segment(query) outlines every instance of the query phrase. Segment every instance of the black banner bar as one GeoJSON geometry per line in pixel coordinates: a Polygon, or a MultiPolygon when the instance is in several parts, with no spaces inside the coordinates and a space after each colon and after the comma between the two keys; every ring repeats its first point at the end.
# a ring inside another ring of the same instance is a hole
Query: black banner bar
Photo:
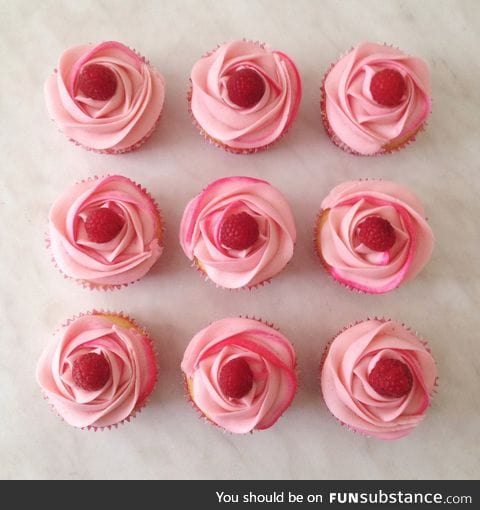
{"type": "MultiPolygon", "coordinates": [[[[143,503],[162,509],[192,508],[233,510],[244,507],[267,508],[302,508],[306,510],[322,509],[381,508],[406,508],[437,507],[441,505],[445,510],[451,507],[479,507],[478,489],[479,485],[478,481],[438,481],[431,480],[421,481],[362,481],[358,480],[332,481],[311,481],[143,481],[138,483],[116,482],[96,483],[94,489],[79,487],[71,481],[60,485],[66,497],[72,497],[76,507],[91,508],[93,490],[94,494],[95,508],[99,508],[102,501],[108,509],[118,502],[122,507],[138,508],[143,503]]],[[[35,491],[37,498],[51,498],[51,483],[37,484],[35,491]]],[[[28,503],[31,497],[28,491],[19,491],[17,482],[9,487],[15,488],[14,497],[17,505],[21,504],[23,499],[28,503]]],[[[2,489],[8,488],[4,482],[2,489]]]]}

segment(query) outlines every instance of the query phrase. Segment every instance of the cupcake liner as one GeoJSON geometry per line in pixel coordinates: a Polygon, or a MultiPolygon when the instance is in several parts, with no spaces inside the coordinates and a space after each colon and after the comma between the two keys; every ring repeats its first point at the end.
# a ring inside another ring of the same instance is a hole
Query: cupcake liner
{"type": "Polygon", "coordinates": [[[344,151],[350,154],[358,156],[363,156],[359,153],[350,148],[350,147],[341,141],[334,132],[328,120],[326,112],[326,99],[325,82],[328,75],[334,66],[344,56],[341,56],[335,63],[331,63],[327,71],[323,76],[321,85],[320,90],[320,109],[323,125],[329,139],[338,147],[344,151]]]}
{"type": "MultiPolygon", "coordinates": [[[[148,272],[142,277],[127,283],[115,284],[103,284],[91,282],[87,280],[75,278],[65,274],[58,265],[51,251],[51,242],[48,231],[44,235],[45,246],[50,253],[52,263],[64,279],[71,280],[85,289],[99,291],[111,291],[120,289],[136,283],[146,276],[147,276],[148,272]]],[[[148,199],[157,214],[158,226],[158,238],[160,247],[164,248],[165,232],[165,224],[162,211],[157,202],[151,195],[146,188],[137,183],[128,177],[122,176],[137,187],[148,199]]],[[[89,177],[75,183],[75,185],[98,180],[111,176],[111,174],[104,174],[106,175],[89,177]]]]}
{"type": "MultiPolygon", "coordinates": [[[[379,439],[362,430],[345,423],[336,417],[330,410],[324,401],[321,381],[321,377],[325,361],[327,357],[330,348],[335,339],[341,334],[347,330],[355,326],[364,322],[374,320],[384,323],[393,321],[393,319],[389,318],[373,316],[362,320],[357,320],[347,326],[345,326],[334,336],[329,340],[324,348],[319,365],[317,379],[323,403],[332,417],[343,427],[352,432],[368,438],[379,439]]],[[[401,326],[416,337],[423,345],[428,352],[432,354],[431,349],[427,341],[415,330],[411,328],[404,323],[400,322],[401,326]]],[[[429,395],[430,399],[429,407],[431,407],[433,398],[437,393],[439,377],[437,376],[433,388],[429,395]]],[[[433,357],[436,366],[438,366],[436,361],[433,357]]]]}
{"type": "Polygon", "coordinates": [[[249,154],[265,150],[270,146],[265,146],[261,148],[249,149],[240,149],[231,147],[212,137],[203,129],[197,121],[193,113],[191,108],[192,88],[192,84],[190,79],[190,85],[187,94],[188,111],[190,115],[192,123],[207,142],[215,147],[220,148],[229,153],[236,154],[249,154]]]}
{"type": "Polygon", "coordinates": [[[187,94],[188,110],[193,124],[208,143],[229,153],[234,154],[239,154],[244,155],[267,151],[273,145],[282,139],[287,133],[288,129],[284,130],[277,139],[270,143],[261,147],[251,148],[251,149],[231,147],[221,142],[221,141],[210,136],[200,125],[193,114],[191,107],[192,86],[190,81],[190,88],[187,94]]]}
{"type": "MultiPolygon", "coordinates": [[[[363,154],[358,152],[351,148],[338,137],[330,125],[326,111],[326,99],[325,82],[327,77],[334,66],[343,58],[353,51],[354,47],[351,48],[338,57],[334,62],[330,64],[322,79],[320,90],[320,108],[322,120],[327,135],[334,144],[345,152],[356,156],[373,157],[385,155],[401,150],[411,143],[415,141],[418,134],[425,129],[428,121],[425,121],[416,129],[412,133],[408,133],[399,139],[392,140],[383,146],[381,150],[373,154],[363,154]]],[[[387,43],[383,43],[384,46],[388,46],[403,51],[399,48],[387,43]]]]}
{"type": "Polygon", "coordinates": [[[246,290],[250,291],[255,289],[261,287],[271,284],[273,278],[279,275],[284,269],[283,269],[273,277],[264,280],[254,285],[247,285],[237,288],[233,288],[225,287],[217,283],[211,279],[201,266],[198,260],[195,258],[192,262],[191,266],[199,273],[206,282],[213,284],[216,288],[232,292],[244,291],[246,290]]]}
{"type": "MultiPolygon", "coordinates": [[[[157,127],[162,117],[164,104],[156,120],[150,130],[139,140],[130,146],[122,149],[108,148],[110,149],[97,149],[84,145],[63,133],[54,119],[50,119],[55,125],[60,133],[68,139],[71,143],[88,151],[99,154],[104,154],[115,155],[124,154],[138,150],[151,136],[157,127]]],[[[140,58],[143,63],[150,67],[152,67],[149,60],[139,53],[136,49],[127,47],[140,58]]],[[[54,73],[58,73],[58,70],[54,68],[54,73]]]]}
{"type": "MultiPolygon", "coordinates": [[[[189,79],[189,87],[187,93],[188,110],[192,121],[192,123],[207,142],[232,154],[251,154],[265,151],[282,139],[285,136],[292,126],[298,114],[299,105],[282,132],[275,140],[261,147],[249,148],[240,148],[232,147],[224,143],[208,134],[197,121],[191,109],[191,103],[193,88],[191,79],[189,79]]],[[[221,43],[211,50],[202,55],[201,59],[209,57],[211,55],[226,43],[221,43]]],[[[255,44],[264,49],[267,44],[263,42],[250,40],[242,37],[242,41],[243,41],[255,44]]],[[[299,79],[300,98],[301,96],[301,79],[299,79]]]]}
{"type": "MultiPolygon", "coordinates": [[[[88,427],[77,427],[67,424],[71,428],[82,431],[97,432],[104,432],[105,430],[109,430],[116,429],[122,426],[126,423],[129,423],[141,413],[146,404],[133,411],[133,413],[126,418],[120,422],[115,424],[104,427],[86,426],[88,427]]],[[[53,404],[51,404],[47,396],[42,393],[42,396],[48,405],[52,413],[63,422],[66,423],[64,418],[59,414],[53,404]]]]}
{"type": "Polygon", "coordinates": [[[97,149],[86,146],[66,135],[63,132],[58,126],[54,120],[55,119],[50,119],[55,125],[58,131],[64,136],[68,139],[68,141],[81,148],[85,150],[89,151],[93,153],[100,154],[115,155],[124,154],[138,150],[141,146],[147,142],[153,133],[156,129],[161,119],[163,112],[163,107],[162,110],[157,118],[157,119],[151,129],[140,140],[136,142],[132,145],[123,149],[116,149],[112,148],[108,149],[97,149]]]}
{"type": "MultiPolygon", "coordinates": [[[[244,315],[240,313],[239,318],[242,318],[256,321],[261,323],[275,330],[275,331],[280,332],[280,328],[278,327],[273,323],[269,321],[267,321],[259,317],[253,316],[251,316],[247,314],[244,315]]],[[[294,344],[292,343],[289,338],[290,343],[294,344]]]]}
{"type": "MultiPolygon", "coordinates": [[[[244,434],[240,434],[232,432],[224,428],[215,422],[204,413],[196,404],[191,396],[189,382],[186,374],[182,372],[183,378],[185,397],[186,399],[195,410],[198,416],[207,423],[212,425],[224,433],[229,435],[236,436],[241,435],[245,436],[248,434],[252,435],[255,433],[261,432],[269,429],[257,429],[255,428],[244,434]]],[[[272,323],[263,319],[247,315],[239,315],[240,318],[243,318],[257,321],[279,332],[281,330],[272,323]]],[[[281,418],[290,407],[298,392],[298,384],[288,405],[278,418],[277,421],[281,418]]],[[[298,382],[298,360],[295,355],[295,366],[293,369],[296,375],[298,382]]],[[[212,321],[208,324],[210,325],[215,321],[212,321]]],[[[288,339],[293,346],[295,345],[288,339]]]]}
{"type": "MultiPolygon", "coordinates": [[[[130,422],[140,414],[143,409],[147,405],[151,395],[154,391],[158,380],[159,371],[158,362],[158,355],[153,341],[146,329],[135,320],[123,312],[114,312],[107,310],[99,310],[93,309],[93,310],[76,314],[64,322],[61,326],[57,328],[53,334],[54,337],[76,320],[84,316],[93,316],[97,315],[115,317],[128,321],[132,327],[139,333],[146,338],[149,344],[155,365],[155,378],[152,391],[132,410],[131,414],[119,422],[105,427],[98,427],[91,425],[84,427],[77,427],[69,425],[75,429],[93,431],[101,431],[115,429],[126,422],[130,422]]],[[[42,391],[42,396],[47,402],[51,411],[63,421],[65,422],[64,418],[58,413],[55,407],[50,401],[46,394],[42,391]]]]}

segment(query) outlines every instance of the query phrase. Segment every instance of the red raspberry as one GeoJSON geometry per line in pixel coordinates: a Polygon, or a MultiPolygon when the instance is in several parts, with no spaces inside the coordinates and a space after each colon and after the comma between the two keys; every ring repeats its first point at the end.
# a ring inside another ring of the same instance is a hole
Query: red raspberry
{"type": "Polygon", "coordinates": [[[368,376],[368,382],[376,392],[383,396],[399,398],[409,393],[412,387],[413,383],[412,373],[406,364],[396,359],[390,358],[380,359],[368,376]]]}
{"type": "Polygon", "coordinates": [[[357,227],[356,232],[359,240],[369,248],[375,251],[382,252],[389,250],[394,245],[396,238],[395,230],[388,221],[378,216],[371,215],[366,217],[357,227]]]}
{"type": "Polygon", "coordinates": [[[110,366],[103,354],[92,353],[83,354],[74,361],[72,369],[72,374],[73,380],[78,387],[87,391],[96,391],[102,389],[110,378],[111,371],[110,366]]]}
{"type": "Polygon", "coordinates": [[[114,95],[117,85],[117,80],[114,72],[109,68],[100,64],[90,64],[84,67],[83,67],[78,77],[77,86],[84,95],[95,100],[108,100],[114,95]]]}
{"type": "Polygon", "coordinates": [[[262,97],[265,91],[265,85],[264,81],[258,72],[250,68],[242,68],[232,73],[228,79],[226,86],[230,100],[237,105],[244,108],[248,108],[252,107],[258,103],[262,97]]]}
{"type": "Polygon", "coordinates": [[[245,212],[240,212],[242,213],[229,215],[223,222],[220,229],[220,243],[228,248],[238,250],[243,250],[248,248],[256,242],[259,236],[259,231],[257,222],[252,216],[245,212]]]}
{"type": "Polygon", "coordinates": [[[98,243],[105,243],[110,241],[116,237],[121,230],[124,224],[123,218],[112,210],[108,208],[103,207],[92,210],[88,215],[85,222],[85,228],[90,241],[98,243]]]}
{"type": "Polygon", "coordinates": [[[218,381],[220,388],[224,395],[230,398],[241,398],[247,394],[251,390],[253,383],[253,374],[248,364],[244,358],[235,358],[223,366],[220,372],[218,381]]]}
{"type": "Polygon", "coordinates": [[[406,89],[405,81],[401,73],[396,70],[387,68],[377,72],[373,77],[370,84],[370,91],[374,100],[380,105],[390,107],[397,106],[401,101],[406,89]]]}

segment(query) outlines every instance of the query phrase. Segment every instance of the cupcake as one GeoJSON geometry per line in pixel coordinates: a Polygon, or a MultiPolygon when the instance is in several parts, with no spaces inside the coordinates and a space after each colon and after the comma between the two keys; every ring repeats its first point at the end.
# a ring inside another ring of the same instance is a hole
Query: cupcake
{"type": "Polygon", "coordinates": [[[251,288],[266,282],[282,270],[292,257],[296,236],[296,231],[292,212],[284,196],[276,189],[265,181],[247,177],[230,177],[217,180],[209,185],[186,206],[180,226],[180,243],[186,255],[198,269],[220,287],[232,289],[251,288]]]}
{"type": "Polygon", "coordinates": [[[284,53],[272,50],[269,45],[243,40],[237,40],[219,46],[202,58],[193,66],[191,74],[191,87],[188,97],[194,121],[202,134],[212,143],[233,153],[250,153],[265,149],[285,134],[296,118],[301,98],[302,88],[300,75],[293,61],[284,53]]]}
{"type": "Polygon", "coordinates": [[[433,233],[426,221],[423,206],[415,195],[407,188],[391,181],[367,180],[346,182],[336,186],[322,202],[321,211],[317,219],[315,233],[315,244],[316,250],[325,268],[335,280],[353,289],[372,294],[386,293],[396,288],[401,284],[414,278],[422,269],[430,258],[434,243],[433,233]]]}
{"type": "Polygon", "coordinates": [[[141,146],[150,136],[159,120],[163,108],[165,93],[165,83],[163,77],[142,57],[121,43],[112,40],[98,44],[91,44],[76,46],[67,50],[61,55],[55,72],[47,79],[45,86],[45,96],[48,113],[63,133],[75,143],[87,149],[102,153],[115,154],[131,151],[141,146]]]}
{"type": "Polygon", "coordinates": [[[425,124],[431,109],[430,75],[426,63],[418,57],[412,57],[393,47],[374,43],[365,42],[359,44],[332,66],[326,74],[323,81],[321,107],[323,121],[328,135],[335,144],[346,151],[358,155],[376,155],[388,153],[401,148],[413,140],[425,124]]]}
{"type": "Polygon", "coordinates": [[[213,323],[195,335],[186,348],[181,367],[185,377],[189,398],[202,415],[214,424],[230,432],[240,434],[270,428],[280,417],[291,404],[297,389],[297,379],[295,371],[296,359],[293,347],[288,339],[271,327],[255,319],[241,318],[226,318],[213,323]]]}
{"type": "Polygon", "coordinates": [[[163,230],[163,223],[160,211],[153,200],[145,190],[126,177],[118,175],[113,175],[80,182],[62,194],[52,206],[49,215],[49,228],[48,241],[55,264],[65,276],[73,278],[86,287],[100,289],[109,289],[132,283],[145,275],[162,254],[163,230]]]}
{"type": "Polygon", "coordinates": [[[368,436],[388,440],[397,439],[409,435],[423,419],[430,404],[432,394],[436,386],[437,374],[436,364],[426,343],[421,340],[410,330],[396,321],[381,319],[368,319],[346,329],[337,336],[327,348],[321,367],[321,386],[324,399],[329,410],[341,423],[350,429],[368,436]]]}
{"type": "Polygon", "coordinates": [[[145,330],[128,317],[117,313],[94,311],[68,321],[54,337],[42,354],[37,366],[36,378],[46,398],[60,417],[70,425],[79,428],[103,429],[128,421],[144,406],[155,385],[157,377],[157,364],[152,342],[145,330]]]}

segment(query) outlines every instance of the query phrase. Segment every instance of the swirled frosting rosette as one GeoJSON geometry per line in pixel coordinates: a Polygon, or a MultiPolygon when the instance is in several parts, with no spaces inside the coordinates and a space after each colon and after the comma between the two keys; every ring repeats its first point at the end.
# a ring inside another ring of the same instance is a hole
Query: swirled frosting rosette
{"type": "Polygon", "coordinates": [[[48,242],[55,263],[63,274],[90,288],[105,289],[117,287],[137,281],[145,275],[162,254],[163,248],[163,224],[160,212],[153,200],[145,190],[126,177],[118,175],[114,175],[85,181],[78,183],[59,197],[50,209],[48,242]]]}
{"type": "Polygon", "coordinates": [[[231,152],[242,153],[254,152],[266,148],[285,134],[296,118],[301,98],[302,87],[300,75],[293,61],[286,54],[271,49],[269,45],[243,40],[237,40],[222,45],[202,58],[193,66],[191,74],[191,89],[189,93],[190,109],[196,123],[205,137],[213,143],[231,152]]]}
{"type": "Polygon", "coordinates": [[[297,389],[297,379],[295,371],[296,359],[295,353],[290,341],[276,330],[257,320],[244,318],[226,318],[213,323],[195,335],[186,348],[181,366],[184,373],[190,398],[193,403],[207,419],[222,428],[234,433],[245,433],[270,428],[291,404],[297,389]]]}
{"type": "Polygon", "coordinates": [[[247,177],[230,177],[217,180],[208,186],[186,206],[180,226],[180,243],[186,255],[205,274],[219,286],[232,289],[246,287],[251,288],[269,280],[283,269],[292,257],[296,235],[295,225],[291,210],[284,196],[275,188],[265,181],[247,177]]]}
{"type": "Polygon", "coordinates": [[[424,418],[437,382],[437,370],[435,362],[426,343],[418,338],[412,331],[396,321],[381,319],[369,319],[346,329],[337,336],[327,348],[321,368],[321,384],[323,396],[330,411],[340,422],[352,430],[369,436],[387,440],[398,439],[408,435],[424,418]]]}
{"type": "Polygon", "coordinates": [[[379,294],[391,291],[401,284],[414,278],[422,269],[430,258],[434,243],[433,234],[425,218],[423,206],[415,195],[409,189],[394,182],[388,181],[365,180],[361,181],[345,182],[335,187],[323,201],[316,225],[315,247],[325,268],[337,281],[351,288],[368,293],[379,294]]]}
{"type": "Polygon", "coordinates": [[[326,130],[333,142],[346,151],[359,155],[374,155],[387,153],[401,148],[414,139],[417,133],[423,128],[431,109],[430,73],[426,64],[421,58],[409,56],[394,47],[367,42],[359,44],[332,66],[325,76],[322,88],[322,115],[326,130]]]}
{"type": "Polygon", "coordinates": [[[56,71],[47,79],[45,86],[45,97],[48,112],[59,128],[68,138],[85,148],[103,153],[122,153],[136,149],[146,141],[153,131],[160,117],[163,107],[165,95],[165,83],[163,77],[142,57],[121,43],[113,41],[76,46],[68,49],[60,56],[56,71]]]}
{"type": "Polygon", "coordinates": [[[147,398],[153,391],[157,377],[157,364],[152,342],[147,333],[131,319],[121,314],[95,311],[70,320],[55,336],[42,353],[37,366],[37,380],[46,398],[58,414],[69,424],[78,428],[109,428],[133,417],[146,403],[147,398]]]}

